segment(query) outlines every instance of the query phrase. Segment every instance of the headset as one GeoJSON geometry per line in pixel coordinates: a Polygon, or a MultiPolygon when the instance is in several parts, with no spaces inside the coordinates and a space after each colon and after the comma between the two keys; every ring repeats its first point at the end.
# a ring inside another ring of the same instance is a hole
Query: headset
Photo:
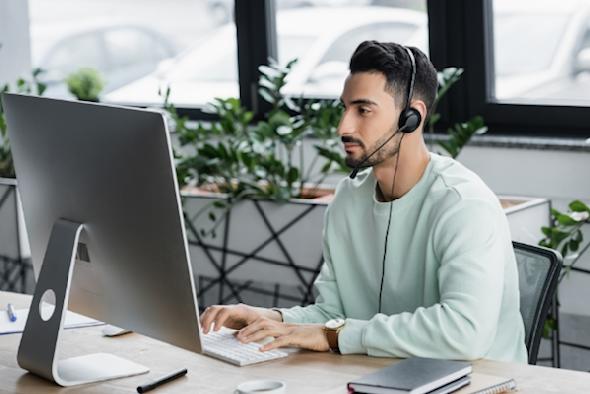
{"type": "MultiPolygon", "coordinates": [[[[418,127],[422,120],[420,112],[416,109],[411,107],[411,101],[413,94],[414,86],[416,75],[416,63],[415,58],[411,50],[407,47],[403,46],[403,48],[407,54],[411,65],[411,73],[407,88],[405,105],[399,116],[398,125],[398,129],[372,152],[357,164],[349,176],[352,180],[355,178],[363,164],[387,144],[398,132],[402,132],[398,147],[393,181],[392,186],[392,196],[395,188],[395,182],[398,171],[398,163],[401,150],[401,143],[405,135],[414,132],[418,127]]],[[[382,264],[382,273],[380,285],[379,296],[378,312],[381,313],[382,305],[382,296],[383,290],[388,238],[390,229],[393,207],[393,199],[390,203],[388,223],[386,231],[382,264]]],[[[380,45],[385,51],[387,49],[380,45]]]]}
{"type": "Polygon", "coordinates": [[[422,119],[420,112],[411,106],[411,101],[413,93],[416,75],[416,63],[415,58],[412,52],[409,48],[404,46],[404,48],[408,55],[411,65],[411,74],[408,86],[405,107],[401,113],[399,118],[398,125],[399,131],[406,133],[411,133],[415,131],[421,123],[422,119]]]}

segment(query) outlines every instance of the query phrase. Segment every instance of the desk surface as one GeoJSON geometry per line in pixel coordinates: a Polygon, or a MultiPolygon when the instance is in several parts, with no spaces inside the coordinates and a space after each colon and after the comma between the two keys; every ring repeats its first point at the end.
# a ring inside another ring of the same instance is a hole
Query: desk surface
{"type": "MultiPolygon", "coordinates": [[[[186,367],[189,371],[187,376],[157,389],[154,393],[231,393],[239,383],[249,380],[273,377],[287,382],[287,393],[314,393],[345,394],[347,382],[357,377],[394,363],[396,359],[376,358],[365,356],[349,356],[301,351],[295,351],[287,358],[248,367],[237,367],[206,356],[187,351],[135,333],[113,338],[101,337],[101,327],[66,330],[62,336],[63,358],[97,352],[109,352],[147,366],[152,370],[149,374],[71,388],[60,388],[19,368],[15,360],[21,334],[0,335],[0,393],[47,393],[51,392],[86,393],[132,393],[138,385],[146,383],[153,377],[166,373],[175,368],[186,367]]],[[[515,378],[521,393],[590,393],[590,373],[482,360],[473,363],[474,372],[515,378]]],[[[4,292],[0,292],[0,306],[10,301],[18,308],[28,308],[30,296],[4,292]]],[[[460,394],[470,392],[461,389],[460,394]]]]}

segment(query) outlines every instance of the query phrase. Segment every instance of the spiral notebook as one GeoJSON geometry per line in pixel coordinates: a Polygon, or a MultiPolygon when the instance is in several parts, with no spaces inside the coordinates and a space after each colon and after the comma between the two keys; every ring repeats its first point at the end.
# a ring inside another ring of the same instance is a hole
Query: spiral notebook
{"type": "Polygon", "coordinates": [[[514,379],[510,378],[495,376],[475,372],[471,374],[471,383],[467,386],[462,391],[456,394],[464,393],[469,394],[494,394],[507,393],[516,390],[516,383],[514,379]]]}

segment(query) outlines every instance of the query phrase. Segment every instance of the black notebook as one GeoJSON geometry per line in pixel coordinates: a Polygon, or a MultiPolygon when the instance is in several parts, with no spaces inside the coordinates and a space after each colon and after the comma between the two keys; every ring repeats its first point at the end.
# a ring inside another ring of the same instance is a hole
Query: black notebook
{"type": "Polygon", "coordinates": [[[408,358],[374,373],[367,375],[348,383],[348,389],[353,392],[375,394],[405,393],[418,394],[433,392],[452,392],[470,382],[466,376],[472,372],[471,364],[467,362],[422,358],[408,358]],[[451,391],[445,390],[453,388],[451,391]]]}

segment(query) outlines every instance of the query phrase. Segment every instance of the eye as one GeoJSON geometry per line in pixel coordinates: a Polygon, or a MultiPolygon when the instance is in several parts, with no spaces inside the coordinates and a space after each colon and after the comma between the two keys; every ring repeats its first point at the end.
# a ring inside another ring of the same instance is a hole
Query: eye
{"type": "Polygon", "coordinates": [[[366,115],[370,113],[371,112],[370,109],[369,109],[365,107],[358,107],[358,111],[360,115],[366,115]]]}

